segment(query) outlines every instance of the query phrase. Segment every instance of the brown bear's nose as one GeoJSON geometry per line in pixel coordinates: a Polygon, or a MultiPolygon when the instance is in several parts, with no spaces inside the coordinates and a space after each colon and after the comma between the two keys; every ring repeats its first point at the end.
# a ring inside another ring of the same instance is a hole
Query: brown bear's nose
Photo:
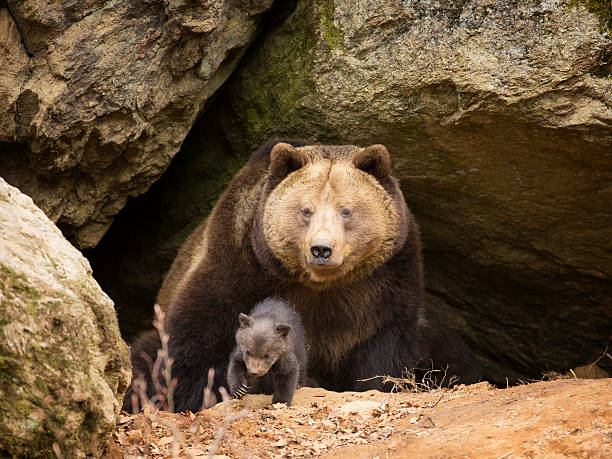
{"type": "Polygon", "coordinates": [[[310,249],[313,256],[318,259],[322,260],[326,260],[330,257],[332,253],[332,249],[333,248],[328,245],[324,244],[321,244],[317,245],[312,245],[310,249]]]}

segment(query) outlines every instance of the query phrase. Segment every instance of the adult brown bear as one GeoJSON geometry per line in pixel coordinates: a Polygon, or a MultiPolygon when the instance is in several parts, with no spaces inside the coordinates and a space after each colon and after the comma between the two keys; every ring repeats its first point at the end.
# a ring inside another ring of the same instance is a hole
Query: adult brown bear
{"type": "MultiPolygon", "coordinates": [[[[447,375],[457,375],[461,382],[470,383],[479,378],[478,363],[461,339],[424,311],[420,238],[417,224],[407,208],[397,180],[391,176],[391,162],[387,149],[380,144],[364,148],[353,146],[322,146],[294,140],[268,142],[252,156],[217,202],[210,215],[191,235],[181,249],[158,295],[158,300],[167,313],[166,327],[170,337],[169,350],[174,360],[172,372],[179,382],[174,393],[175,409],[200,410],[209,367],[216,370],[215,386],[224,385],[229,352],[233,349],[238,316],[266,297],[277,296],[293,303],[303,319],[310,362],[307,374],[326,388],[336,390],[384,389],[380,379],[361,380],[380,375],[400,376],[405,370],[432,362],[435,368],[448,367],[447,375]]],[[[155,335],[149,332],[140,337],[132,347],[133,373],[148,375],[149,367],[140,354],[145,352],[154,360],[160,342],[155,335]]],[[[127,393],[124,408],[129,408],[131,395],[127,393]]]]}

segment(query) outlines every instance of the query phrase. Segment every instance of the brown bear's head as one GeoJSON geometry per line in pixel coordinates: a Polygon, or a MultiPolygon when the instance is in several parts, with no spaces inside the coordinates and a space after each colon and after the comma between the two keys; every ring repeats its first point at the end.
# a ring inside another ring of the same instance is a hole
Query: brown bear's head
{"type": "Polygon", "coordinates": [[[349,146],[313,146],[295,147],[286,143],[278,143],[270,150],[269,177],[260,206],[259,217],[260,232],[274,260],[267,260],[277,274],[279,269],[292,279],[317,288],[325,288],[339,282],[353,281],[370,273],[385,262],[403,245],[406,238],[409,214],[397,182],[391,175],[391,162],[387,149],[380,144],[364,148],[349,146]]]}

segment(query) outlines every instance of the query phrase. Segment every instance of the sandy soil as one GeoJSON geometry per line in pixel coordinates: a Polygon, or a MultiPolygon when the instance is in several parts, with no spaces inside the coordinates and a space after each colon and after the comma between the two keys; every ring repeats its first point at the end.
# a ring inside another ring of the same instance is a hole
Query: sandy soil
{"type": "Polygon", "coordinates": [[[320,456],[328,458],[421,458],[456,457],[483,458],[558,458],[565,457],[612,458],[612,379],[562,380],[536,383],[498,390],[486,383],[421,393],[381,393],[376,391],[335,393],[320,389],[302,388],[297,391],[292,406],[269,406],[271,396],[251,395],[240,401],[232,401],[198,413],[152,413],[122,416],[105,457],[204,457],[213,446],[217,457],[246,458],[320,456]],[[222,438],[215,447],[215,437],[222,438]]]}

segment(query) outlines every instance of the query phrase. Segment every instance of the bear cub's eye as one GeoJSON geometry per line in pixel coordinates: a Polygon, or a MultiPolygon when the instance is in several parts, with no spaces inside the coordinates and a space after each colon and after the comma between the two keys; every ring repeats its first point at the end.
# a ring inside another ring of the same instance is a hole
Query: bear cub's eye
{"type": "Polygon", "coordinates": [[[312,210],[308,207],[303,207],[301,211],[303,216],[306,218],[310,218],[313,214],[312,210]]]}
{"type": "Polygon", "coordinates": [[[342,208],[340,212],[343,217],[347,218],[351,217],[353,212],[351,209],[345,207],[343,208],[342,208]]]}

